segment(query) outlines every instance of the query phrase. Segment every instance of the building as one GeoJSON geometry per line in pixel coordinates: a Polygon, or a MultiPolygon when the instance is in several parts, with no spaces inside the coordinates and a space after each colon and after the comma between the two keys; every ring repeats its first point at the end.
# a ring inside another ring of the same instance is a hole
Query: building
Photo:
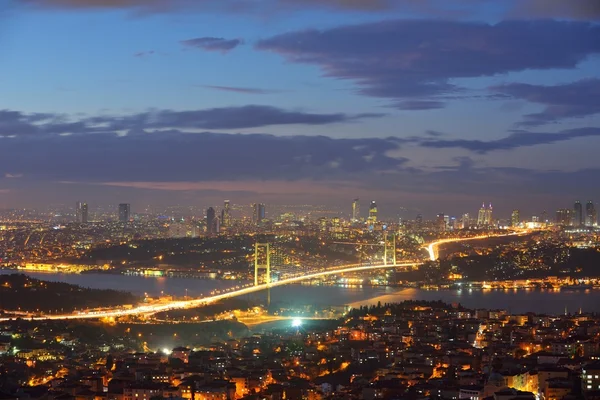
{"type": "Polygon", "coordinates": [[[462,215],[461,222],[461,228],[464,229],[468,229],[470,226],[470,215],[467,213],[466,213],[462,215]]]}
{"type": "Polygon", "coordinates": [[[256,224],[260,224],[265,218],[265,205],[263,204],[257,203],[253,205],[253,222],[256,224]]]}
{"type": "Polygon", "coordinates": [[[359,221],[360,217],[360,202],[358,198],[357,198],[353,200],[352,205],[352,221],[355,222],[359,221]]]}
{"type": "Polygon", "coordinates": [[[206,233],[209,235],[215,234],[217,233],[216,226],[216,212],[214,208],[210,206],[207,210],[206,215],[206,233]]]}
{"type": "Polygon", "coordinates": [[[586,205],[585,222],[585,226],[590,227],[595,226],[597,222],[597,213],[595,209],[594,203],[590,200],[591,201],[588,201],[586,205]]]}
{"type": "Polygon", "coordinates": [[[445,231],[447,226],[445,218],[446,217],[445,214],[441,213],[436,215],[436,226],[439,231],[445,231]]]}
{"type": "Polygon", "coordinates": [[[583,392],[595,391],[600,390],[600,361],[595,361],[583,367],[581,376],[582,382],[582,388],[583,392]]]}
{"type": "Polygon", "coordinates": [[[492,225],[493,221],[492,205],[490,203],[489,207],[486,207],[484,202],[481,208],[479,209],[477,225],[480,227],[489,227],[492,225]]]}
{"type": "Polygon", "coordinates": [[[582,226],[583,224],[583,210],[582,205],[580,201],[576,201],[574,205],[573,214],[573,226],[578,227],[582,226]]]}
{"type": "Polygon", "coordinates": [[[224,207],[222,211],[222,216],[221,221],[222,225],[226,227],[230,227],[232,224],[231,216],[230,201],[225,199],[224,203],[224,207]]]}
{"type": "Polygon", "coordinates": [[[520,211],[516,209],[512,211],[511,218],[511,226],[513,227],[517,227],[519,226],[521,222],[520,215],[520,211]]]}
{"type": "Polygon", "coordinates": [[[573,221],[572,210],[568,209],[558,209],[556,212],[556,223],[559,225],[565,226],[569,226],[571,225],[573,221]]]}
{"type": "Polygon", "coordinates": [[[118,212],[119,214],[119,221],[124,223],[129,222],[131,217],[130,204],[126,203],[121,203],[123,204],[119,204],[118,212]]]}
{"type": "Polygon", "coordinates": [[[375,201],[373,200],[370,205],[369,210],[368,222],[371,224],[375,224],[377,221],[377,206],[375,201]]]}
{"type": "Polygon", "coordinates": [[[87,223],[88,221],[88,204],[84,202],[77,202],[76,207],[76,222],[79,223],[87,223]]]}

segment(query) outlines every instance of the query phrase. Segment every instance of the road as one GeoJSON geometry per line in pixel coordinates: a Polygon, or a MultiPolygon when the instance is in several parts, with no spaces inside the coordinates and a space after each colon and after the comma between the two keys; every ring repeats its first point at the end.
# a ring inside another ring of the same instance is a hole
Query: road
{"type": "Polygon", "coordinates": [[[518,236],[525,235],[531,233],[529,230],[521,231],[513,232],[506,234],[483,235],[472,237],[445,239],[430,243],[429,245],[424,247],[428,252],[430,261],[436,261],[439,257],[439,246],[443,244],[458,242],[476,240],[486,239],[493,238],[511,236],[518,236]]]}
{"type": "MultiPolygon", "coordinates": [[[[142,305],[127,309],[123,308],[117,308],[100,311],[85,311],[68,314],[42,315],[32,316],[31,320],[68,320],[91,319],[112,318],[135,315],[152,314],[173,310],[190,309],[202,306],[222,300],[254,293],[273,287],[281,286],[333,275],[390,268],[409,267],[422,264],[418,262],[404,262],[406,263],[369,265],[353,264],[342,266],[338,268],[289,278],[268,284],[261,284],[230,291],[212,296],[188,300],[177,300],[166,303],[142,305]]],[[[467,238],[444,239],[432,243],[425,247],[429,253],[431,260],[435,261],[437,257],[437,249],[439,245],[448,243],[496,237],[525,234],[529,232],[516,232],[511,234],[493,235],[485,235],[467,238]]],[[[0,318],[0,321],[6,321],[11,318],[0,318]]]]}

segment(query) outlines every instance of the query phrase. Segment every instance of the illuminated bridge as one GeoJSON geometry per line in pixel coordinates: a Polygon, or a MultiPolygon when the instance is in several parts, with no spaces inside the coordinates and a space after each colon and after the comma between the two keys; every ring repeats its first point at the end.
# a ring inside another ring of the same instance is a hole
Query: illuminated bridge
{"type": "MultiPolygon", "coordinates": [[[[148,315],[166,311],[196,308],[222,300],[257,292],[271,288],[334,275],[392,268],[404,268],[417,266],[423,263],[418,261],[396,262],[395,253],[391,256],[387,247],[381,264],[368,265],[360,264],[351,264],[311,273],[305,273],[301,275],[288,277],[275,281],[271,281],[269,252],[267,244],[256,243],[255,252],[255,284],[251,286],[226,290],[222,293],[201,298],[186,300],[175,300],[164,303],[141,305],[130,308],[118,307],[110,309],[75,312],[70,314],[40,315],[14,315],[12,319],[18,317],[36,320],[66,320],[112,318],[136,315],[148,315]],[[267,251],[266,263],[258,259],[259,247],[264,247],[267,251]],[[266,283],[259,283],[258,274],[261,269],[266,269],[266,283]]],[[[518,235],[528,233],[526,232],[499,235],[485,235],[467,238],[444,239],[431,243],[423,248],[429,252],[429,257],[432,261],[437,259],[439,244],[512,235],[518,235]]],[[[5,321],[12,318],[0,317],[0,321],[5,321]]],[[[395,241],[393,245],[395,250],[395,241]]]]}

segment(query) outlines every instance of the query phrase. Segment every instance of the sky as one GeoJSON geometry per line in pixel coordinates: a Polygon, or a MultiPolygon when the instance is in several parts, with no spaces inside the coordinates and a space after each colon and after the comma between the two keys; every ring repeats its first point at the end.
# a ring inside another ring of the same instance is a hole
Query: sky
{"type": "Polygon", "coordinates": [[[37,207],[86,201],[92,206],[130,202],[134,211],[148,205],[220,205],[225,198],[235,203],[324,204],[350,211],[351,199],[376,200],[383,216],[475,213],[482,202],[491,203],[501,216],[517,208],[525,216],[572,206],[574,201],[600,200],[600,2],[592,0],[252,0],[4,0],[0,22],[0,208],[37,207]]]}

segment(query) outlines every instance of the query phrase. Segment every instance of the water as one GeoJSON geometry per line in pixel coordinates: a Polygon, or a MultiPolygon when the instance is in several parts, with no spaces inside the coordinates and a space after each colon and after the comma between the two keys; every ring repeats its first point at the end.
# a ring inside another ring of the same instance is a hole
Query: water
{"type": "MultiPolygon", "coordinates": [[[[350,305],[354,306],[375,304],[380,301],[384,303],[400,302],[406,300],[441,300],[448,303],[459,303],[469,308],[506,309],[515,313],[521,313],[531,311],[539,313],[558,314],[564,313],[566,307],[569,312],[577,312],[580,308],[585,312],[600,312],[600,290],[593,290],[562,292],[547,290],[490,291],[474,290],[459,290],[429,291],[417,289],[405,289],[386,287],[354,287],[289,285],[271,289],[271,301],[299,305],[350,305]]],[[[107,274],[80,274],[36,273],[30,272],[26,275],[43,280],[64,282],[91,288],[128,291],[141,296],[145,293],[154,296],[165,294],[180,296],[188,295],[194,297],[217,290],[243,284],[247,282],[177,278],[130,276],[107,274]]],[[[266,300],[266,292],[245,296],[251,299],[266,300]]],[[[0,275],[11,274],[15,271],[0,270],[0,275]]]]}

